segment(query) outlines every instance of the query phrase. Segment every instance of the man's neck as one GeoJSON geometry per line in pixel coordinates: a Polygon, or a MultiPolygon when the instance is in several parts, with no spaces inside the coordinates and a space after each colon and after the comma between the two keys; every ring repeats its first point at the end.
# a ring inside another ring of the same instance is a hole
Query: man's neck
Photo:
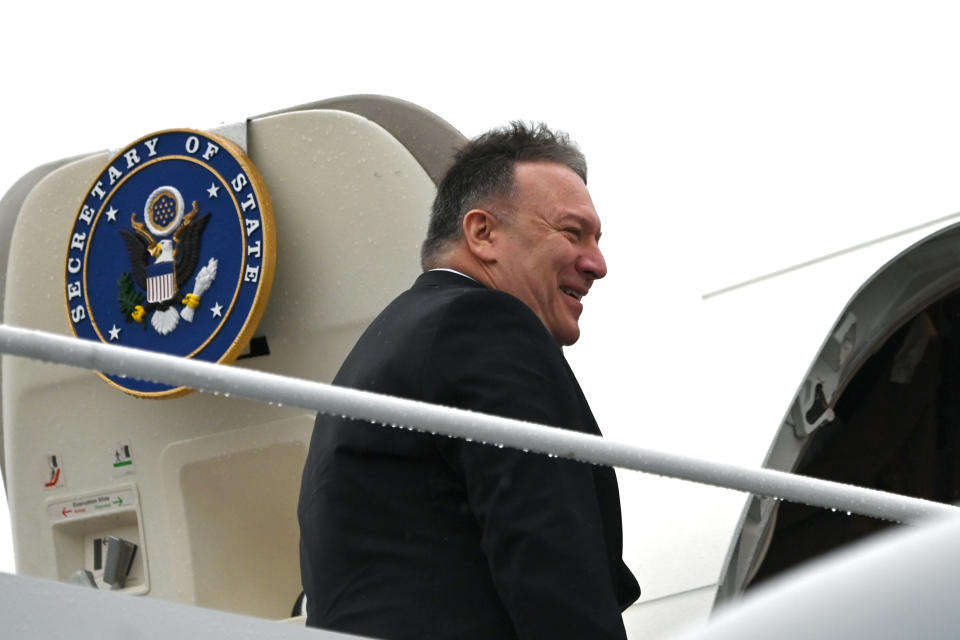
{"type": "Polygon", "coordinates": [[[461,246],[458,246],[436,261],[430,270],[439,269],[451,271],[467,277],[489,288],[496,288],[493,280],[484,265],[461,246]]]}

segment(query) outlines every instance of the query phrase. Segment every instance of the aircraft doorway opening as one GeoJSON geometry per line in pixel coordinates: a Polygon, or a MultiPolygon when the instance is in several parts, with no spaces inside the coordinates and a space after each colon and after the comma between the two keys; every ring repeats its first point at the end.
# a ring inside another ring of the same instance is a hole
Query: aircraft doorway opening
{"type": "MultiPolygon", "coordinates": [[[[960,291],[954,290],[908,319],[879,346],[852,377],[833,406],[834,419],[812,432],[792,470],[796,473],[936,501],[954,503],[960,499],[960,291]]],[[[752,578],[751,587],[799,563],[892,526],[890,522],[791,503],[780,503],[765,557],[752,578]]]]}

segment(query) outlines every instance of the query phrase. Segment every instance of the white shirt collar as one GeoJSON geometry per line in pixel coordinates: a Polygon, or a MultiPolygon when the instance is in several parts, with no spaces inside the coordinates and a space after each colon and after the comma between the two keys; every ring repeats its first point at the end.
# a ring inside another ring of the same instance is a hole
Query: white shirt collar
{"type": "Polygon", "coordinates": [[[435,268],[427,271],[445,271],[453,273],[467,278],[477,282],[476,279],[466,274],[456,270],[449,268],[435,268]]]}

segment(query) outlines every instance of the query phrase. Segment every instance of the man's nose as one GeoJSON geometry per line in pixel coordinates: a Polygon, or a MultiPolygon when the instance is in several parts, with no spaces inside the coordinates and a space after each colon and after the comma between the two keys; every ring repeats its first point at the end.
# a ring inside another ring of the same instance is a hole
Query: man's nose
{"type": "Polygon", "coordinates": [[[595,279],[603,278],[607,272],[607,267],[602,252],[597,244],[593,242],[592,246],[587,247],[581,255],[577,264],[579,270],[584,273],[595,279]]]}

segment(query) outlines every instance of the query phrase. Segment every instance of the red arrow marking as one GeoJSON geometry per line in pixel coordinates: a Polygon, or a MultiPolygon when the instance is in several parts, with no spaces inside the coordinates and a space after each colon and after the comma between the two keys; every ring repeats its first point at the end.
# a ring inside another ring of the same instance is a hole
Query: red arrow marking
{"type": "Polygon", "coordinates": [[[62,510],[62,514],[64,517],[68,517],[68,514],[72,512],[73,511],[67,508],[65,506],[62,510]]]}

